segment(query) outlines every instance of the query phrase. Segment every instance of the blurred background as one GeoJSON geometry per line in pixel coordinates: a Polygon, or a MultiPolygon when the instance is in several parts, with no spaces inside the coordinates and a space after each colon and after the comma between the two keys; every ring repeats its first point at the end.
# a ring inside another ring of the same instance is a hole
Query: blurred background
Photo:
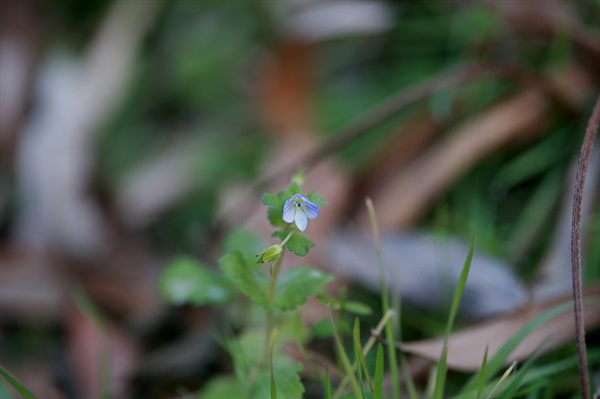
{"type": "MultiPolygon", "coordinates": [[[[317,245],[305,260],[337,276],[330,290],[343,290],[367,303],[377,297],[379,278],[364,198],[371,197],[379,218],[385,266],[393,270],[407,305],[404,336],[414,340],[442,333],[449,303],[439,283],[459,274],[473,233],[477,231],[477,251],[461,311],[462,323],[472,323],[570,293],[570,206],[575,169],[585,127],[600,86],[600,3],[595,0],[468,1],[338,0],[0,0],[0,363],[42,398],[94,398],[107,380],[112,398],[170,398],[199,389],[213,376],[231,368],[214,336],[224,320],[210,308],[169,307],[158,294],[157,281],[163,267],[175,256],[187,254],[216,267],[225,233],[237,226],[255,231],[268,243],[273,243],[260,194],[283,189],[299,166],[306,168],[306,192],[314,190],[330,201],[307,231],[317,245]]],[[[600,279],[600,156],[597,142],[587,179],[583,226],[585,283],[597,284],[600,279]]],[[[307,305],[302,319],[311,326],[324,317],[323,308],[307,305]]],[[[598,345],[598,321],[589,327],[591,345],[598,345]]],[[[556,392],[577,392],[572,377],[556,392]]],[[[571,337],[557,356],[575,353],[571,337]]],[[[0,398],[19,397],[0,383],[0,398]]]]}

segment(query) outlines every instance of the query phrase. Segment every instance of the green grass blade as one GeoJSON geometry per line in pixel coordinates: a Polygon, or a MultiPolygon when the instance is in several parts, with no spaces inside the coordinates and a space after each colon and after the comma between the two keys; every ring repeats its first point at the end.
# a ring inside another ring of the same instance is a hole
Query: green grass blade
{"type": "Polygon", "coordinates": [[[331,386],[328,369],[327,365],[325,365],[325,399],[331,399],[331,386]]]}
{"type": "MultiPolygon", "coordinates": [[[[364,388],[363,373],[363,369],[361,366],[359,359],[361,354],[360,355],[360,350],[357,344],[356,335],[355,336],[354,341],[355,361],[357,365],[356,371],[357,371],[360,389],[361,393],[361,397],[362,399],[366,399],[364,388]]],[[[355,332],[356,330],[357,322],[356,324],[355,322],[355,332]]],[[[358,318],[355,320],[358,321],[358,318]]]]}
{"type": "Polygon", "coordinates": [[[384,359],[383,348],[381,344],[378,344],[376,359],[376,364],[374,382],[374,399],[383,399],[383,385],[384,363],[384,359]]]}
{"type": "Polygon", "coordinates": [[[486,346],[483,359],[482,364],[480,371],[479,385],[478,387],[476,399],[480,399],[481,395],[482,389],[485,383],[485,369],[486,371],[488,352],[489,346],[486,346]]]}
{"type": "MultiPolygon", "coordinates": [[[[365,357],[376,342],[376,336],[380,335],[386,325],[393,315],[393,311],[389,309],[382,317],[375,329],[375,331],[369,339],[364,347],[364,351],[365,357]]],[[[347,374],[342,380],[335,392],[332,399],[339,399],[342,395],[348,384],[350,380],[350,378],[347,374]]],[[[352,366],[352,370],[354,371],[356,367],[356,361],[352,366]]]]}
{"type": "Polygon", "coordinates": [[[524,382],[525,377],[529,372],[534,362],[537,358],[537,353],[539,349],[527,360],[514,376],[510,382],[510,383],[504,390],[500,396],[501,399],[510,399],[515,397],[515,392],[521,387],[524,382]]]}
{"type": "Polygon", "coordinates": [[[354,333],[354,341],[356,356],[356,362],[359,363],[359,369],[362,367],[364,375],[370,390],[372,394],[374,391],[373,385],[370,376],[360,339],[360,325],[358,317],[355,318],[354,333]]]}
{"type": "MultiPolygon", "coordinates": [[[[553,377],[559,376],[563,375],[571,370],[576,373],[578,366],[578,355],[576,354],[568,358],[557,361],[553,363],[532,368],[524,374],[521,387],[513,397],[522,397],[523,395],[530,394],[535,390],[540,391],[541,387],[546,391],[551,392],[552,384],[538,384],[542,381],[553,381],[553,377]]],[[[486,396],[490,394],[500,379],[498,378],[486,384],[482,390],[482,396],[486,396]]],[[[590,350],[589,357],[591,364],[600,362],[600,350],[590,350]]],[[[474,391],[463,394],[457,395],[456,398],[464,399],[473,397],[474,391]]],[[[553,398],[554,396],[545,392],[539,392],[535,394],[543,398],[553,398]]],[[[527,364],[527,361],[523,367],[524,369],[527,364]]]]}
{"type": "MultiPolygon", "coordinates": [[[[543,313],[527,324],[505,343],[492,358],[488,363],[486,370],[487,375],[483,380],[487,380],[495,375],[503,366],[510,355],[525,338],[531,333],[545,323],[560,314],[566,311],[571,310],[573,306],[572,301],[557,306],[543,313]]],[[[460,397],[471,394],[476,391],[480,378],[480,371],[470,379],[457,396],[460,397]]]]}
{"type": "Polygon", "coordinates": [[[345,351],[338,332],[333,315],[332,309],[328,305],[328,309],[334,335],[334,337],[339,354],[341,360],[347,377],[348,377],[353,390],[356,397],[359,398],[361,397],[361,390],[355,376],[353,368],[351,364],[345,351]]]}
{"type": "Polygon", "coordinates": [[[492,399],[493,395],[500,385],[505,381],[516,366],[517,362],[516,361],[511,364],[511,365],[504,373],[500,379],[496,384],[490,393],[487,397],[487,399],[492,399]]]}
{"type": "Polygon", "coordinates": [[[37,399],[37,397],[21,384],[17,379],[13,377],[6,371],[0,366],[0,373],[16,391],[20,393],[25,399],[37,399]]]}
{"type": "Polygon", "coordinates": [[[447,369],[446,360],[447,362],[448,338],[451,332],[452,328],[466,283],[470,268],[475,246],[476,238],[476,234],[474,234],[469,251],[462,270],[453,299],[447,326],[444,336],[444,343],[440,360],[438,365],[435,382],[434,397],[436,399],[442,399],[444,391],[447,369]]]}
{"type": "MultiPolygon", "coordinates": [[[[386,282],[385,273],[383,266],[381,247],[378,227],[375,210],[372,202],[370,198],[367,198],[366,203],[367,208],[377,251],[377,256],[380,275],[382,308],[384,315],[389,309],[389,294],[386,282]]],[[[390,374],[392,379],[392,397],[395,399],[399,398],[400,391],[399,386],[398,365],[395,345],[394,347],[395,337],[393,323],[395,316],[385,325],[385,335],[388,343],[387,347],[390,370],[390,374]]]]}

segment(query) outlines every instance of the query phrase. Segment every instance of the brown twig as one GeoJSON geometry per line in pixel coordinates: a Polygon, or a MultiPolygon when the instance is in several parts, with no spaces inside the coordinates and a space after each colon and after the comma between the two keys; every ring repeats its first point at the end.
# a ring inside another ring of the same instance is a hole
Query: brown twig
{"type": "Polygon", "coordinates": [[[597,134],[600,123],[600,94],[596,101],[594,109],[588,123],[581,152],[580,160],[576,178],[573,206],[572,233],[571,243],[572,251],[572,268],[575,323],[577,344],[579,359],[579,369],[582,394],[583,399],[590,399],[589,384],[589,379],[587,369],[587,359],[585,339],[584,320],[582,297],[581,249],[582,204],[586,173],[591,155],[594,141],[597,134]]]}

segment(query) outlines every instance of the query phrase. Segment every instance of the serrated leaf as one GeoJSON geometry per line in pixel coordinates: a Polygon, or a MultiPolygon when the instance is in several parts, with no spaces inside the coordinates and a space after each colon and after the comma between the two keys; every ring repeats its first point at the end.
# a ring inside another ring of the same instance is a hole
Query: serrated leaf
{"type": "MultiPolygon", "coordinates": [[[[285,246],[290,252],[292,252],[298,256],[303,257],[307,255],[311,248],[315,246],[314,242],[307,236],[298,232],[294,232],[290,238],[287,242],[285,246]]],[[[273,235],[271,236],[280,238],[282,240],[286,238],[288,233],[283,231],[277,231],[271,234],[273,235]]]]}
{"type": "Polygon", "coordinates": [[[210,380],[206,385],[199,396],[202,399],[212,399],[235,398],[243,399],[247,397],[243,384],[235,377],[231,376],[219,376],[210,380]]]}
{"type": "Polygon", "coordinates": [[[263,251],[264,247],[264,244],[258,236],[249,230],[241,229],[234,229],[228,233],[223,246],[223,254],[230,253],[236,251],[240,251],[245,261],[251,264],[256,263],[256,255],[263,251]]]}
{"type": "Polygon", "coordinates": [[[321,196],[315,193],[316,192],[312,192],[307,195],[307,198],[312,202],[319,206],[324,206],[329,205],[327,201],[321,196]]]}
{"type": "Polygon", "coordinates": [[[272,193],[264,193],[261,197],[261,202],[265,205],[270,208],[279,206],[281,202],[277,195],[276,195],[272,193]]]}
{"type": "MultiPolygon", "coordinates": [[[[301,364],[282,357],[276,358],[274,365],[274,377],[278,399],[301,399],[304,392],[304,387],[300,379],[299,372],[303,369],[301,364]]],[[[257,373],[254,383],[251,398],[269,398],[271,393],[270,375],[269,371],[264,370],[257,373]]]]}
{"type": "Polygon", "coordinates": [[[225,280],[217,274],[209,267],[189,257],[181,257],[174,260],[162,270],[159,280],[159,290],[162,296],[170,303],[175,305],[190,304],[198,305],[213,304],[223,304],[233,300],[233,293],[225,280]]]}
{"type": "Polygon", "coordinates": [[[239,251],[235,251],[224,256],[220,259],[219,264],[225,276],[239,291],[248,296],[251,301],[267,308],[270,306],[266,293],[268,281],[266,276],[260,270],[253,266],[249,266],[247,262],[243,259],[242,255],[239,251]]]}
{"type": "Polygon", "coordinates": [[[306,302],[308,297],[313,295],[320,291],[321,287],[333,279],[334,277],[317,269],[307,266],[299,266],[287,270],[281,274],[277,284],[273,301],[273,305],[282,310],[290,310],[306,302]]]}

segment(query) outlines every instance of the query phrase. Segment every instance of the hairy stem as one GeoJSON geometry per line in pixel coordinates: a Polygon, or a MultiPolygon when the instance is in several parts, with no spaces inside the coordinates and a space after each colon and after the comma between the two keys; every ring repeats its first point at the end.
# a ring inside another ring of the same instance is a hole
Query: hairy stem
{"type": "MultiPolygon", "coordinates": [[[[272,276],[269,288],[268,296],[269,300],[269,307],[267,310],[266,320],[265,343],[265,351],[264,349],[265,357],[265,363],[269,365],[269,344],[271,336],[272,331],[274,327],[272,300],[274,298],[275,292],[276,283],[281,266],[283,257],[283,252],[274,262],[272,276]]],[[[291,236],[291,232],[286,239],[286,240],[291,236]]]]}
{"type": "Polygon", "coordinates": [[[574,308],[577,344],[579,359],[579,367],[581,390],[583,399],[590,399],[589,384],[589,379],[587,369],[587,359],[585,339],[584,320],[582,296],[581,235],[582,213],[582,204],[585,181],[586,174],[595,138],[597,134],[600,123],[600,96],[598,96],[594,109],[588,123],[581,152],[579,165],[576,177],[575,192],[573,202],[572,233],[571,241],[574,308]]]}

